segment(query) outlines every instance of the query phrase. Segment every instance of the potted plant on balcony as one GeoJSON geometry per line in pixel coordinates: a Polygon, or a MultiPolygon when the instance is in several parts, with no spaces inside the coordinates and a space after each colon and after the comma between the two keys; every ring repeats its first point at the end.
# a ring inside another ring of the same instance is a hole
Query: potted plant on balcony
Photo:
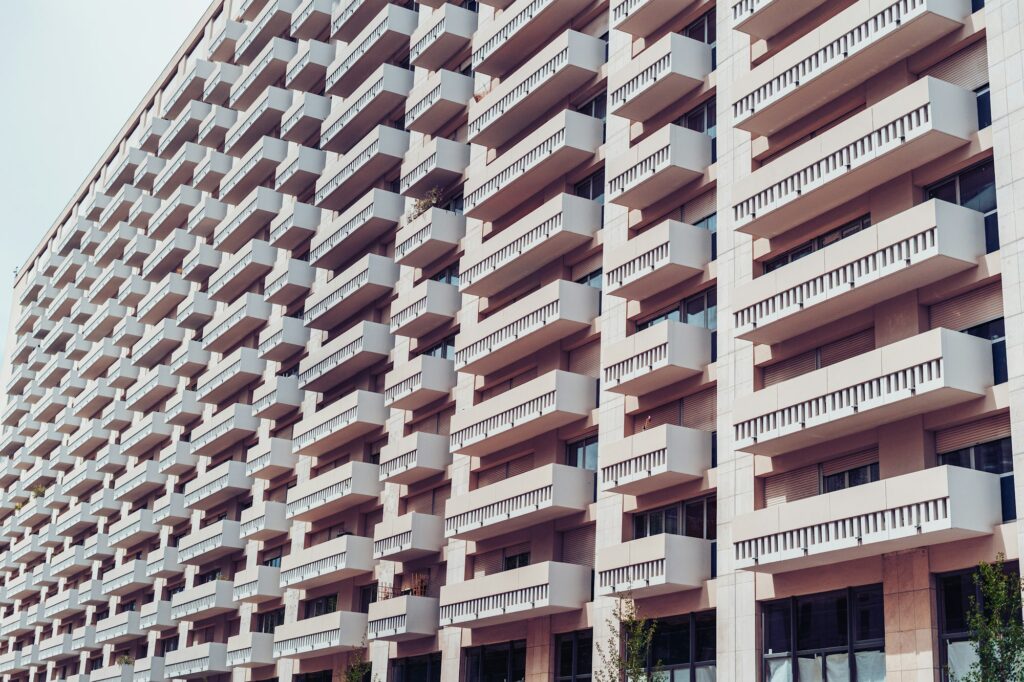
{"type": "Polygon", "coordinates": [[[131,655],[122,654],[116,658],[115,663],[120,666],[128,666],[134,664],[134,659],[131,655]]]}
{"type": "Polygon", "coordinates": [[[426,193],[423,197],[416,199],[408,217],[409,221],[412,221],[439,203],[441,199],[442,191],[440,187],[434,187],[426,193]]]}

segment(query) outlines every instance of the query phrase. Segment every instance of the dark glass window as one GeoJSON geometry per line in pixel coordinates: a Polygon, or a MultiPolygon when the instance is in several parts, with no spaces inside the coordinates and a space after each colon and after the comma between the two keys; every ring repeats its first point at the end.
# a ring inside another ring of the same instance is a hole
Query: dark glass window
{"type": "Polygon", "coordinates": [[[270,551],[265,554],[262,559],[262,565],[273,567],[280,567],[282,558],[282,549],[275,549],[277,550],[270,551]]]}
{"type": "Polygon", "coordinates": [[[845,471],[827,475],[823,475],[822,484],[823,493],[828,493],[865,484],[879,480],[879,463],[872,463],[845,471]]]}
{"type": "MultiPolygon", "coordinates": [[[[973,582],[974,568],[936,576],[936,587],[938,608],[941,679],[945,682],[954,679],[964,679],[976,657],[970,635],[968,620],[972,601],[984,607],[983,595],[973,582]]],[[[1019,568],[1016,562],[1004,564],[1004,570],[1015,576],[1019,576],[1019,568]]]]}
{"type": "Polygon", "coordinates": [[[378,584],[375,582],[368,585],[359,586],[359,613],[368,613],[370,604],[376,602],[378,598],[378,584]]]}
{"type": "Polygon", "coordinates": [[[466,682],[524,682],[526,665],[526,640],[518,640],[510,642],[470,648],[466,650],[466,682]]]}
{"type": "Polygon", "coordinates": [[[991,103],[989,87],[987,84],[976,90],[975,89],[979,129],[990,127],[992,123],[991,110],[991,103]]]}
{"type": "Polygon", "coordinates": [[[333,673],[330,669],[321,671],[306,673],[300,673],[293,676],[293,682],[332,682],[333,673]]]}
{"type": "Polygon", "coordinates": [[[596,471],[598,463],[598,436],[592,436],[566,445],[566,463],[570,466],[596,471]]]}
{"type": "Polygon", "coordinates": [[[459,285],[459,271],[458,264],[456,263],[445,268],[431,276],[432,280],[457,286],[459,285]]]}
{"type": "Polygon", "coordinates": [[[992,344],[993,376],[995,384],[1001,384],[1008,381],[1008,375],[1004,318],[1000,318],[962,330],[972,336],[989,340],[992,344]]]}
{"type": "Polygon", "coordinates": [[[950,452],[938,454],[938,464],[969,468],[999,475],[1000,481],[1003,521],[1010,521],[1016,519],[1012,447],[1011,439],[1007,437],[950,452]]]}
{"type": "Polygon", "coordinates": [[[507,571],[528,566],[530,563],[530,552],[520,552],[520,553],[505,555],[503,562],[503,570],[507,571]]]}
{"type": "Polygon", "coordinates": [[[633,533],[634,539],[663,534],[685,535],[691,537],[712,540],[716,539],[717,524],[716,513],[716,497],[705,497],[633,514],[633,533]]]}
{"type": "Polygon", "coordinates": [[[715,679],[716,663],[715,615],[712,611],[657,620],[648,656],[647,667],[650,672],[659,666],[663,673],[651,679],[678,682],[702,682],[715,679]]]}
{"type": "Polygon", "coordinates": [[[464,196],[460,193],[453,196],[447,200],[439,204],[438,208],[456,213],[461,215],[463,213],[464,205],[464,196]]]}
{"type": "Polygon", "coordinates": [[[577,111],[600,120],[605,120],[607,115],[606,99],[606,95],[603,93],[585,103],[577,107],[577,111]]]}
{"type": "Polygon", "coordinates": [[[396,659],[392,663],[392,679],[396,682],[440,682],[441,676],[441,653],[434,653],[425,655],[396,659]]]}
{"type": "Polygon", "coordinates": [[[159,647],[160,655],[163,656],[170,652],[176,651],[179,646],[179,636],[174,636],[159,640],[159,647]]]}
{"type": "Polygon", "coordinates": [[[708,216],[693,224],[696,227],[707,229],[711,234],[711,256],[712,260],[717,259],[717,213],[708,216]]]}
{"type": "Polygon", "coordinates": [[[577,279],[576,282],[599,289],[602,289],[602,269],[597,269],[577,279]]]}
{"type": "Polygon", "coordinates": [[[453,360],[455,356],[455,335],[450,335],[439,342],[425,349],[422,354],[430,356],[453,360]]]}
{"type": "Polygon", "coordinates": [[[764,263],[763,272],[766,274],[804,257],[831,244],[842,240],[871,226],[870,216],[863,216],[851,222],[787,251],[764,263]]]}
{"type": "Polygon", "coordinates": [[[636,328],[640,331],[666,321],[681,321],[714,330],[717,326],[717,290],[713,287],[688,298],[668,309],[637,323],[636,328]]]}
{"type": "Polygon", "coordinates": [[[263,633],[273,633],[278,625],[284,624],[285,612],[283,607],[270,611],[256,614],[256,631],[263,633]]]}
{"type": "Polygon", "coordinates": [[[712,64],[712,69],[717,68],[716,49],[717,38],[716,34],[715,13],[714,8],[683,29],[682,34],[697,41],[706,43],[711,46],[712,64]]]}
{"type": "Polygon", "coordinates": [[[312,599],[305,602],[304,607],[304,618],[311,618],[335,612],[337,609],[337,595],[333,594],[312,599]]]}
{"type": "Polygon", "coordinates": [[[214,569],[197,575],[195,581],[195,585],[202,585],[217,580],[221,577],[221,573],[219,569],[214,569]]]}
{"type": "Polygon", "coordinates": [[[697,132],[706,133],[711,139],[711,162],[717,161],[717,144],[716,99],[713,97],[675,121],[677,124],[697,132]]]}
{"type": "Polygon", "coordinates": [[[604,170],[603,168],[575,184],[573,193],[577,196],[588,199],[594,200],[600,203],[604,204],[604,193],[605,179],[604,170]]]}
{"type": "Polygon", "coordinates": [[[1000,246],[994,172],[994,166],[992,160],[988,160],[938,182],[925,189],[926,195],[929,199],[934,198],[964,206],[980,212],[984,215],[984,224],[987,252],[998,250],[1000,246]]]}
{"type": "Polygon", "coordinates": [[[582,630],[580,631],[557,635],[555,643],[556,653],[555,678],[556,682],[589,682],[592,678],[592,630],[582,630]]]}
{"type": "Polygon", "coordinates": [[[763,654],[764,678],[773,682],[784,680],[820,680],[824,682],[885,679],[884,624],[882,585],[872,585],[826,593],[789,598],[762,604],[763,654]]]}

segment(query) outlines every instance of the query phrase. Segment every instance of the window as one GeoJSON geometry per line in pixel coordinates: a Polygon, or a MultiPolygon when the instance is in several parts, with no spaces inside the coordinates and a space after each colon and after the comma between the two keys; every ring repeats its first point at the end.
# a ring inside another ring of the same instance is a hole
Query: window
{"type": "MultiPolygon", "coordinates": [[[[983,606],[983,596],[974,583],[973,576],[976,569],[972,569],[936,576],[936,584],[938,608],[940,668],[943,682],[953,679],[962,679],[968,672],[976,657],[973,645],[970,641],[970,631],[968,620],[972,601],[983,606]]],[[[1006,562],[1003,569],[1013,575],[1019,575],[1019,569],[1016,563],[1006,562]]]]}
{"type": "Polygon", "coordinates": [[[713,540],[716,538],[717,524],[716,511],[716,498],[712,496],[678,503],[661,508],[633,514],[633,533],[634,539],[663,534],[685,535],[690,537],[713,540]]]}
{"type": "Polygon", "coordinates": [[[324,670],[315,672],[297,674],[293,676],[293,682],[333,682],[333,670],[324,670]]]}
{"type": "Polygon", "coordinates": [[[179,636],[174,636],[159,640],[159,651],[161,656],[166,656],[166,654],[177,650],[179,646],[179,636]]]}
{"type": "Polygon", "coordinates": [[[202,585],[217,580],[221,577],[221,573],[219,569],[214,569],[212,570],[198,574],[195,580],[195,585],[202,585]]]}
{"type": "Polygon", "coordinates": [[[763,603],[762,618],[764,679],[768,682],[787,682],[792,680],[830,682],[881,682],[885,680],[884,628],[882,586],[878,584],[819,594],[803,596],[763,603]]]}
{"type": "Polygon", "coordinates": [[[434,345],[427,348],[421,355],[453,360],[455,356],[455,335],[450,335],[434,345]]]}
{"type": "Polygon", "coordinates": [[[304,607],[304,618],[311,618],[335,612],[337,609],[337,595],[333,594],[320,597],[306,601],[304,607]]]}
{"type": "Polygon", "coordinates": [[[284,624],[285,612],[284,606],[272,611],[256,614],[256,631],[262,633],[273,633],[278,625],[284,624]]]}
{"type": "Polygon", "coordinates": [[[459,285],[459,271],[458,264],[456,263],[445,268],[431,276],[432,280],[457,286],[459,285]]]}
{"type": "Polygon", "coordinates": [[[938,464],[963,467],[1000,475],[1000,483],[1003,519],[1008,522],[1016,518],[1013,467],[1012,440],[1008,437],[957,450],[938,454],[938,464]]]}
{"type": "Polygon", "coordinates": [[[975,89],[979,129],[990,127],[992,123],[990,93],[988,83],[976,90],[975,89]]]}
{"type": "Polygon", "coordinates": [[[376,602],[378,598],[378,584],[375,582],[368,585],[359,586],[359,597],[360,613],[368,613],[370,604],[376,602]]]}
{"type": "Polygon", "coordinates": [[[711,10],[685,28],[682,32],[685,36],[706,44],[711,45],[712,69],[717,68],[716,49],[716,35],[715,12],[711,10]]]}
{"type": "Polygon", "coordinates": [[[466,682],[524,682],[525,678],[526,658],[526,640],[518,640],[510,642],[470,648],[466,650],[466,682]]]}
{"type": "Polygon", "coordinates": [[[602,287],[602,269],[597,269],[576,280],[576,282],[587,285],[600,290],[602,287]]]}
{"type": "Polygon", "coordinates": [[[395,682],[440,682],[441,668],[441,653],[435,653],[426,655],[395,659],[392,663],[392,674],[391,679],[395,682]]]}
{"type": "Polygon", "coordinates": [[[603,204],[604,202],[604,191],[605,181],[604,170],[603,168],[575,184],[573,193],[577,196],[584,198],[593,200],[603,204]]]}
{"type": "Polygon", "coordinates": [[[680,321],[712,330],[711,343],[712,362],[717,359],[717,336],[715,332],[717,325],[717,292],[714,286],[684,300],[679,304],[650,318],[637,323],[636,330],[640,332],[664,321],[680,321]]]}
{"type": "Polygon", "coordinates": [[[566,462],[568,465],[593,471],[597,471],[598,459],[598,436],[592,436],[566,445],[566,462]]]}
{"type": "Polygon", "coordinates": [[[717,143],[716,136],[717,132],[716,117],[716,99],[712,97],[676,121],[677,124],[694,131],[707,134],[711,139],[711,159],[713,163],[717,160],[717,143]]]}
{"type": "Polygon", "coordinates": [[[1008,381],[1008,374],[1004,318],[1000,318],[962,330],[972,336],[989,340],[992,344],[993,370],[993,376],[995,384],[1001,384],[1008,381]]]}
{"type": "Polygon", "coordinates": [[[717,214],[714,213],[694,223],[694,226],[699,228],[706,229],[711,233],[711,259],[713,260],[717,259],[717,214]]]}
{"type": "Polygon", "coordinates": [[[842,240],[871,226],[870,216],[866,215],[796,247],[764,263],[763,272],[766,274],[804,257],[829,245],[842,240]]]}
{"type": "Polygon", "coordinates": [[[828,493],[854,487],[879,480],[879,463],[871,463],[833,474],[823,475],[822,480],[822,493],[828,493]]]}
{"type": "Polygon", "coordinates": [[[575,632],[557,635],[555,642],[556,658],[554,678],[556,682],[587,682],[591,681],[592,665],[592,631],[588,629],[575,632]]]}
{"type": "Polygon", "coordinates": [[[280,567],[283,553],[281,547],[273,550],[269,550],[262,556],[262,565],[272,567],[280,567]]]}
{"type": "Polygon", "coordinates": [[[503,570],[507,571],[528,566],[530,563],[530,553],[528,551],[512,554],[505,554],[503,561],[503,570]]]}
{"type": "Polygon", "coordinates": [[[438,209],[449,211],[461,215],[464,209],[464,196],[460,193],[453,196],[447,200],[437,205],[438,209]]]}
{"type": "Polygon", "coordinates": [[[662,674],[651,679],[667,682],[713,682],[716,678],[716,627],[714,611],[662,619],[657,621],[648,655],[647,668],[650,672],[656,666],[661,666],[662,674]]]}
{"type": "Polygon", "coordinates": [[[992,252],[999,249],[999,236],[993,161],[989,160],[936,183],[925,190],[926,196],[961,205],[983,213],[984,219],[987,252],[992,252]]]}
{"type": "Polygon", "coordinates": [[[575,109],[579,112],[598,119],[604,121],[607,115],[606,100],[606,95],[603,93],[593,98],[575,109]]]}

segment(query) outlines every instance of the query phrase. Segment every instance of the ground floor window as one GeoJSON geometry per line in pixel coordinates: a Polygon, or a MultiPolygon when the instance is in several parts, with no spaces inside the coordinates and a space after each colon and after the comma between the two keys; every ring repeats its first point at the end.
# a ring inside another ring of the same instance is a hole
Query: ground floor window
{"type": "Polygon", "coordinates": [[[557,635],[555,644],[556,648],[555,681],[560,682],[587,682],[591,681],[592,665],[592,631],[588,629],[575,632],[557,635]]]}
{"type": "Polygon", "coordinates": [[[762,603],[763,658],[764,678],[767,682],[885,682],[884,623],[882,588],[879,584],[762,603]]]}
{"type": "Polygon", "coordinates": [[[657,619],[648,658],[648,671],[660,670],[660,674],[651,677],[659,682],[714,682],[716,678],[716,622],[714,612],[705,612],[676,617],[657,619]]]}
{"type": "Polygon", "coordinates": [[[503,643],[487,645],[466,649],[466,682],[524,682],[526,666],[526,640],[521,640],[503,643]]]}
{"type": "Polygon", "coordinates": [[[441,676],[441,653],[434,653],[425,655],[396,659],[392,664],[392,681],[397,682],[440,682],[441,676]]]}

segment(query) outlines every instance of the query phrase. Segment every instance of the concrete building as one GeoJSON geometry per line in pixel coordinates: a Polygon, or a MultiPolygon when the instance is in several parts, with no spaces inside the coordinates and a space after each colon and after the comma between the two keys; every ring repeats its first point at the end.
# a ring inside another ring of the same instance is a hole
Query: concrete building
{"type": "Polygon", "coordinates": [[[1024,443],[1024,325],[1020,261],[1024,234],[1024,28],[1018,0],[487,0],[387,4],[384,0],[216,0],[17,276],[2,379],[7,396],[0,420],[0,674],[5,682],[145,682],[167,679],[337,681],[364,660],[380,682],[583,682],[603,667],[601,652],[619,636],[614,607],[626,596],[658,624],[651,657],[673,682],[940,681],[971,662],[964,619],[972,567],[1001,553],[1017,562],[1024,489],[1012,476],[1024,443]]]}

